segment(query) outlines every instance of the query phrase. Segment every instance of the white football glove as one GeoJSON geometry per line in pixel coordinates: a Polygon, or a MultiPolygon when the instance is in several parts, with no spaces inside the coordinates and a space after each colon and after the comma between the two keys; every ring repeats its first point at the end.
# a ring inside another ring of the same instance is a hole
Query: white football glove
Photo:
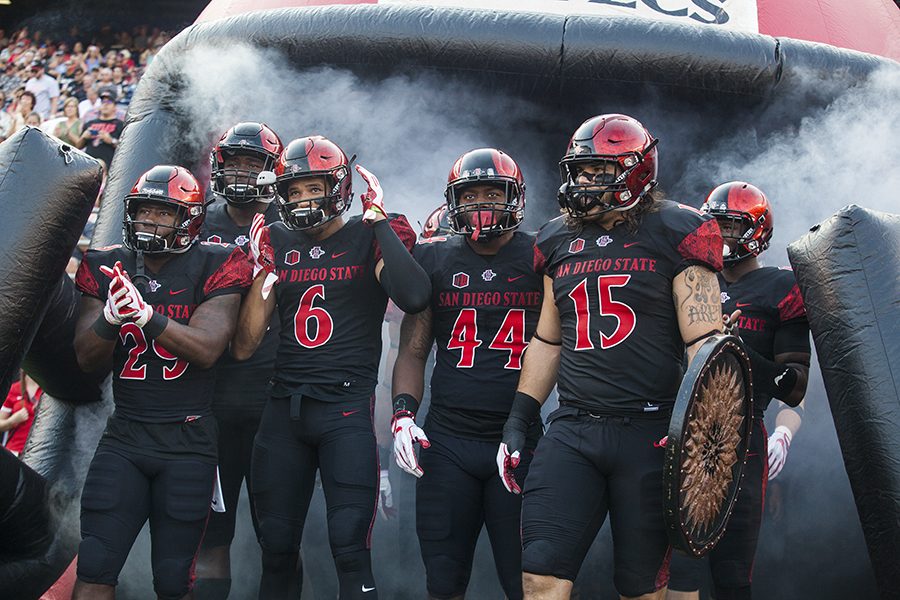
{"type": "Polygon", "coordinates": [[[270,242],[269,228],[265,224],[265,216],[259,213],[254,216],[251,226],[248,246],[249,254],[253,270],[253,280],[261,271],[266,273],[261,292],[263,299],[267,299],[273,286],[277,280],[275,269],[274,252],[270,242]]]}
{"type": "Polygon", "coordinates": [[[364,209],[363,222],[370,225],[380,219],[379,216],[386,218],[387,214],[383,202],[384,194],[377,177],[372,173],[358,164],[355,168],[368,185],[367,191],[360,196],[364,209]]]}
{"type": "Polygon", "coordinates": [[[768,480],[774,480],[782,470],[785,464],[792,437],[790,430],[784,426],[778,426],[768,439],[768,480]]]}
{"type": "Polygon", "coordinates": [[[413,419],[408,416],[402,416],[394,420],[392,429],[393,433],[393,451],[396,462],[400,468],[416,477],[420,477],[424,474],[422,469],[419,465],[415,451],[414,444],[419,443],[423,449],[430,447],[430,443],[422,429],[418,427],[413,419]]]}
{"type": "Polygon", "coordinates": [[[380,474],[379,495],[378,512],[383,519],[388,520],[394,518],[397,514],[397,509],[395,509],[392,494],[392,489],[389,477],[389,469],[381,469],[380,474]]]}

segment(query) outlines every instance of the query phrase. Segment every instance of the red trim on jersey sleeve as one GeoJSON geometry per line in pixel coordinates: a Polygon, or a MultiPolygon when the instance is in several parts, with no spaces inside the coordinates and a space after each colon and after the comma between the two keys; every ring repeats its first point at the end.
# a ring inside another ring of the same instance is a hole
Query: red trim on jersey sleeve
{"type": "Polygon", "coordinates": [[[204,296],[208,297],[216,291],[231,288],[248,288],[252,283],[252,270],[246,254],[237,246],[222,264],[207,280],[203,288],[204,296]]]}
{"type": "MultiPolygon", "coordinates": [[[[416,245],[417,236],[404,215],[399,215],[389,220],[389,224],[408,251],[412,252],[413,247],[416,245]]],[[[375,263],[382,259],[382,255],[380,247],[377,241],[373,239],[375,263]]]]}
{"type": "Polygon", "coordinates": [[[545,270],[546,264],[546,258],[536,243],[533,246],[533,268],[535,273],[543,275],[545,270]]]}
{"type": "Polygon", "coordinates": [[[785,322],[794,319],[806,316],[805,308],[803,302],[801,293],[797,284],[794,285],[783,299],[778,304],[780,322],[785,322]]]}
{"type": "Polygon", "coordinates": [[[682,240],[678,247],[678,251],[685,260],[705,263],[717,272],[723,268],[723,239],[717,223],[713,218],[704,222],[682,240]]]}
{"type": "Polygon", "coordinates": [[[100,299],[99,284],[89,267],[86,252],[83,256],[76,273],[75,280],[76,287],[83,293],[100,299]]]}

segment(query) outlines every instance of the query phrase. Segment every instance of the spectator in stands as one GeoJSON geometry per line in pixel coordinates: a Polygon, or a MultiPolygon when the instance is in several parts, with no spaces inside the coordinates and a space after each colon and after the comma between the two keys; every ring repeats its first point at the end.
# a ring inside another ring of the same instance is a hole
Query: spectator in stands
{"type": "Polygon", "coordinates": [[[25,117],[25,126],[35,127],[39,128],[42,122],[42,117],[37,111],[33,111],[25,117]]]}
{"type": "Polygon", "coordinates": [[[84,83],[87,76],[85,75],[84,70],[81,66],[76,66],[73,70],[73,77],[66,88],[69,96],[76,98],[78,102],[82,101],[87,97],[84,89],[84,83]]]}
{"type": "Polygon", "coordinates": [[[99,48],[94,45],[89,45],[87,51],[84,61],[89,72],[101,66],[102,57],[99,48]]]}
{"type": "Polygon", "coordinates": [[[21,370],[19,381],[13,383],[6,398],[0,410],[0,429],[3,446],[13,453],[18,456],[24,448],[31,427],[33,423],[36,410],[43,392],[35,381],[21,370]]]}
{"type": "Polygon", "coordinates": [[[119,141],[124,125],[123,121],[116,117],[116,95],[105,89],[100,95],[100,115],[98,119],[85,122],[82,137],[86,145],[85,152],[91,156],[103,161],[106,169],[108,169],[119,141]]]}
{"type": "Polygon", "coordinates": [[[18,97],[15,103],[12,114],[14,122],[14,126],[13,133],[26,125],[26,119],[30,113],[34,111],[35,95],[28,91],[23,91],[18,97]]]}
{"type": "Polygon", "coordinates": [[[13,127],[14,123],[12,118],[8,112],[4,108],[6,100],[6,94],[0,88],[0,143],[6,140],[14,131],[13,127]]]}
{"type": "Polygon", "coordinates": [[[19,77],[14,63],[11,62],[6,64],[3,74],[0,74],[0,90],[9,96],[13,93],[13,91],[23,85],[21,78],[19,77]]]}
{"type": "Polygon", "coordinates": [[[63,115],[66,119],[58,123],[54,128],[53,135],[63,141],[77,148],[82,148],[85,142],[81,136],[82,130],[82,120],[79,118],[78,101],[74,96],[66,99],[63,105],[63,115]]]}
{"type": "MultiPolygon", "coordinates": [[[[100,100],[98,92],[93,85],[85,85],[85,99],[79,103],[78,107],[79,113],[79,117],[85,122],[99,117],[100,100]]],[[[89,78],[86,74],[85,79],[89,78]]]]}
{"type": "Polygon", "coordinates": [[[57,104],[60,93],[59,87],[57,81],[45,73],[45,63],[36,61],[31,64],[30,71],[31,77],[26,83],[25,88],[34,95],[35,101],[34,111],[39,113],[41,117],[45,119],[55,114],[57,109],[57,104]]]}

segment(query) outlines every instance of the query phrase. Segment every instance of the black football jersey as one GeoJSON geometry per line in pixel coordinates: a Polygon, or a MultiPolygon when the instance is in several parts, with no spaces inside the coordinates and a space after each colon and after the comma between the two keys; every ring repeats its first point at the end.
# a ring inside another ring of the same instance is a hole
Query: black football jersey
{"type": "MultiPolygon", "coordinates": [[[[381,332],[388,297],[375,277],[375,266],[382,256],[373,229],[362,222],[360,214],[348,219],[344,226],[325,240],[316,240],[303,232],[290,230],[280,222],[270,226],[270,236],[275,258],[278,280],[275,289],[281,328],[272,393],[277,396],[307,394],[324,401],[332,401],[369,396],[374,392],[382,347],[381,332]]],[[[390,215],[390,225],[408,249],[414,248],[416,235],[403,215],[390,215]]]]}
{"type": "Polygon", "coordinates": [[[543,278],[535,269],[534,234],[517,231],[509,242],[494,256],[482,256],[473,251],[462,235],[418,243],[413,254],[430,277],[432,284],[432,329],[437,349],[435,365],[431,380],[431,405],[427,419],[427,428],[469,438],[499,441],[515,394],[525,350],[536,328],[541,306],[543,278]]]}
{"type": "Polygon", "coordinates": [[[545,273],[553,279],[554,298],[559,312],[562,331],[562,345],[558,384],[561,403],[597,413],[621,414],[670,410],[682,378],[684,349],[672,295],[672,283],[675,276],[690,265],[703,265],[716,272],[722,268],[722,238],[715,220],[691,207],[670,201],[662,201],[656,208],[644,214],[637,230],[632,234],[624,223],[607,230],[590,222],[571,228],[562,216],[544,225],[538,236],[537,247],[545,273]]]}
{"type": "MultiPolygon", "coordinates": [[[[789,268],[762,267],[747,273],[735,282],[729,283],[719,274],[723,314],[730,314],[736,310],[741,310],[737,325],[737,332],[743,341],[764,357],[773,360],[776,354],[791,352],[810,353],[810,346],[805,309],[800,291],[793,273],[789,268]],[[789,323],[804,323],[804,335],[784,335],[776,337],[781,327],[789,323]]],[[[771,399],[763,393],[755,394],[755,408],[758,415],[766,408],[771,399]]]]}
{"type": "MultiPolygon", "coordinates": [[[[175,356],[155,340],[146,338],[140,328],[131,322],[122,325],[113,355],[113,388],[116,414],[131,420],[155,423],[183,421],[189,417],[210,415],[216,368],[201,369],[175,356]]],[[[200,242],[183,253],[173,255],[159,273],[145,272],[150,279],[145,288],[138,285],[144,300],[158,312],[181,324],[187,324],[197,307],[208,299],[227,294],[244,293],[251,283],[251,270],[245,254],[235,246],[200,242]]],[[[102,265],[112,267],[118,260],[133,278],[136,271],[135,253],[121,246],[87,250],[76,275],[76,286],[85,294],[106,302],[110,279],[98,269],[102,265]]]]}
{"type": "MultiPolygon", "coordinates": [[[[267,387],[273,374],[280,329],[280,320],[274,313],[269,327],[254,355],[245,361],[237,361],[226,351],[217,363],[216,390],[214,403],[217,408],[238,408],[261,409],[267,398],[267,387]]],[[[249,240],[249,226],[238,226],[226,212],[227,203],[220,201],[209,207],[199,239],[210,242],[235,244],[246,250],[245,246],[249,240]]],[[[270,204],[265,213],[266,223],[270,225],[280,220],[277,208],[274,204],[270,204]]]]}

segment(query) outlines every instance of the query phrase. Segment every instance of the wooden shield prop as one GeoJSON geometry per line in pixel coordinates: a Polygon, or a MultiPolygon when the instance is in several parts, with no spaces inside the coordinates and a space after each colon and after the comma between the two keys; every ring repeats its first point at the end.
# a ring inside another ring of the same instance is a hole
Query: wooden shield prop
{"type": "Polygon", "coordinates": [[[738,338],[726,335],[716,335],[708,339],[701,347],[684,377],[677,396],[669,428],[664,465],[665,519],[672,546],[694,557],[701,557],[711,550],[722,536],[740,490],[751,434],[753,400],[749,358],[738,338]]]}

